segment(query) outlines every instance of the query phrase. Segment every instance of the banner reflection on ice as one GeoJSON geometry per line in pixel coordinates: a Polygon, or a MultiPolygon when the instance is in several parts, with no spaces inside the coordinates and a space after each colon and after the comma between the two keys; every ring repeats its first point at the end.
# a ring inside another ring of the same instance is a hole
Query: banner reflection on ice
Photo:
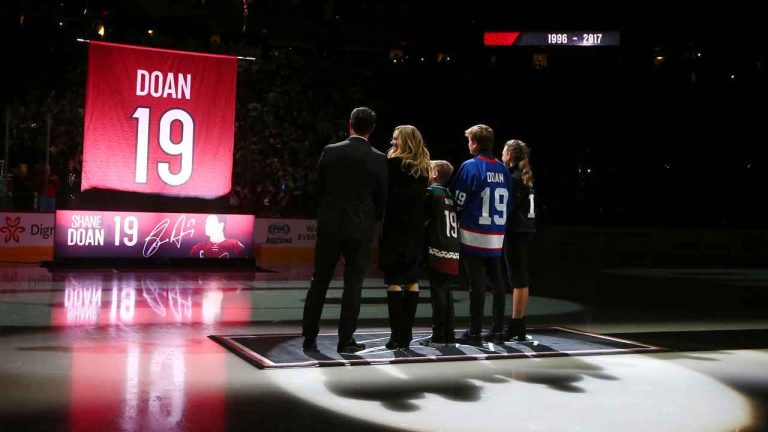
{"type": "Polygon", "coordinates": [[[213,343],[187,345],[185,337],[172,335],[165,332],[162,341],[135,342],[115,341],[107,345],[79,343],[72,345],[72,368],[70,390],[70,408],[69,425],[71,430],[113,430],[136,431],[182,430],[199,431],[224,430],[226,425],[225,412],[225,357],[213,343]]]}
{"type": "Polygon", "coordinates": [[[82,275],[66,277],[62,302],[54,305],[52,313],[52,324],[68,326],[77,325],[115,325],[161,323],[194,323],[215,324],[219,322],[236,322],[247,321],[250,316],[250,301],[248,293],[240,291],[238,287],[226,288],[227,280],[212,275],[195,281],[137,277],[133,275],[97,276],[86,276],[82,275]]]}

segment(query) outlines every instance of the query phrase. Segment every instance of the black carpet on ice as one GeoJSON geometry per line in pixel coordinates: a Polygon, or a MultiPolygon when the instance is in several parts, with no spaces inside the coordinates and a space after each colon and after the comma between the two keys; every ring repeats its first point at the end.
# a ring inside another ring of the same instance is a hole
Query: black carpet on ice
{"type": "Polygon", "coordinates": [[[353,354],[340,354],[336,352],[337,334],[320,334],[317,339],[317,350],[302,350],[303,337],[293,334],[212,335],[212,339],[259,368],[272,368],[361,365],[413,362],[460,361],[559,356],[576,356],[650,352],[663,351],[661,348],[624,339],[560,327],[529,328],[529,335],[533,337],[533,341],[521,343],[508,342],[502,345],[487,342],[480,346],[462,345],[438,348],[421,346],[418,342],[431,336],[430,331],[416,331],[410,349],[388,350],[384,345],[389,339],[389,332],[359,332],[355,334],[356,342],[366,344],[366,350],[353,354]]]}

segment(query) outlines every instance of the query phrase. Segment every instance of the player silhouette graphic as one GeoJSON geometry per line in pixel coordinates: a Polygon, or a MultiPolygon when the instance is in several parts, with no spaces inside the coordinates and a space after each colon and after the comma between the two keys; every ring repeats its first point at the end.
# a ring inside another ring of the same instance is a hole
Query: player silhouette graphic
{"type": "Polygon", "coordinates": [[[203,241],[198,243],[193,246],[190,252],[190,257],[199,258],[230,258],[240,256],[245,249],[245,246],[237,240],[233,239],[226,239],[224,232],[227,221],[226,216],[211,214],[206,217],[205,230],[205,235],[209,237],[209,241],[203,241]]]}

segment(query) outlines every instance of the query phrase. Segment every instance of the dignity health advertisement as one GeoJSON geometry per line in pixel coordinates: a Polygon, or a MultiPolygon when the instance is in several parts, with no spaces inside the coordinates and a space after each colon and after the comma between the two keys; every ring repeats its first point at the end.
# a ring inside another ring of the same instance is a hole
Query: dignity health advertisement
{"type": "Polygon", "coordinates": [[[55,258],[193,258],[205,259],[226,258],[253,258],[254,219],[252,215],[222,214],[164,213],[84,211],[56,211],[54,252],[55,258]]]}

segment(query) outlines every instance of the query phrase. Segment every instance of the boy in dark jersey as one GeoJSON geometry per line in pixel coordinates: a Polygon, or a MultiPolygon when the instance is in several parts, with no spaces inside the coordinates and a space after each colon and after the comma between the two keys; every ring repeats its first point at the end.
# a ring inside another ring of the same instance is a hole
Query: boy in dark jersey
{"type": "Polygon", "coordinates": [[[459,234],[461,254],[461,263],[467,274],[470,290],[470,328],[458,339],[459,343],[471,345],[482,345],[483,341],[482,329],[487,276],[491,276],[494,289],[493,302],[493,320],[491,328],[485,339],[499,343],[504,343],[504,323],[505,295],[501,272],[501,259],[509,204],[510,184],[509,172],[505,166],[493,156],[492,149],[494,138],[494,131],[486,125],[476,125],[465,131],[469,153],[474,157],[462,164],[454,178],[451,187],[455,197],[459,214],[459,234]]]}
{"type": "Polygon", "coordinates": [[[458,224],[455,204],[452,196],[445,186],[453,172],[453,167],[449,162],[442,160],[431,161],[430,174],[430,186],[427,191],[425,218],[426,240],[432,308],[433,332],[431,338],[422,342],[423,345],[440,347],[455,344],[454,317],[453,298],[450,283],[452,278],[459,274],[459,253],[458,224]]]}

